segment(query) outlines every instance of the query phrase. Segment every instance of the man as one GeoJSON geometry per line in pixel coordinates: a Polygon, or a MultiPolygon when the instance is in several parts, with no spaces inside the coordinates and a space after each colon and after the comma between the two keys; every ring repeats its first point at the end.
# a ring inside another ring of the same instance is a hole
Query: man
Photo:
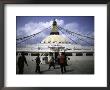
{"type": "Polygon", "coordinates": [[[22,52],[20,57],[18,58],[18,62],[19,74],[23,74],[24,68],[24,63],[28,66],[24,53],[22,52]]]}
{"type": "Polygon", "coordinates": [[[40,71],[40,65],[39,65],[41,61],[40,60],[39,53],[38,55],[35,60],[36,60],[36,68],[35,72],[39,71],[38,72],[38,73],[42,73],[40,71]]]}
{"type": "Polygon", "coordinates": [[[65,60],[65,65],[68,66],[67,61],[67,57],[65,53],[64,52],[65,60]]]}
{"type": "Polygon", "coordinates": [[[66,73],[66,68],[65,61],[65,57],[64,53],[61,53],[60,57],[59,55],[59,61],[61,69],[61,70],[62,75],[65,71],[66,73]]]}
{"type": "Polygon", "coordinates": [[[51,67],[52,65],[55,70],[55,60],[53,56],[54,55],[52,55],[49,61],[49,68],[48,69],[52,68],[51,67]]]}
{"type": "Polygon", "coordinates": [[[49,62],[49,68],[48,69],[52,68],[51,67],[52,65],[55,70],[55,66],[54,57],[51,57],[51,60],[49,62]]]}

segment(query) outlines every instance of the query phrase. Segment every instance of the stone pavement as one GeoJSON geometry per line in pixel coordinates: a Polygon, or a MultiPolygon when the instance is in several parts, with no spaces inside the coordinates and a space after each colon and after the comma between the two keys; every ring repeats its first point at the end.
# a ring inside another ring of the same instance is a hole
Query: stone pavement
{"type": "MultiPolygon", "coordinates": [[[[63,74],[94,74],[94,59],[93,61],[94,57],[88,57],[84,58],[80,57],[80,59],[78,56],[77,58],[69,60],[68,61],[68,66],[66,66],[66,68],[67,72],[63,74]]],[[[41,75],[42,74],[61,74],[60,65],[56,65],[56,69],[55,70],[52,66],[50,70],[48,70],[49,65],[47,64],[40,64],[41,75]]],[[[39,74],[35,72],[36,64],[36,62],[31,60],[27,60],[28,64],[28,68],[25,64],[24,71],[24,75],[27,74],[39,74]]],[[[18,67],[17,69],[17,74],[18,72],[18,67]]]]}

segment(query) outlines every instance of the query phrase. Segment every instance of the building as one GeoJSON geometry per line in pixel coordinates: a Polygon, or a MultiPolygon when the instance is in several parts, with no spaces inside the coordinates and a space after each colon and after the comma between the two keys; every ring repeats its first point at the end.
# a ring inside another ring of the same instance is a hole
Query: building
{"type": "Polygon", "coordinates": [[[53,53],[55,58],[56,58],[59,52],[64,52],[68,55],[66,56],[93,56],[94,54],[94,47],[92,46],[82,46],[78,44],[74,44],[70,43],[68,39],[59,34],[59,32],[57,28],[57,23],[54,19],[52,26],[52,27],[50,35],[45,38],[40,42],[42,43],[30,45],[26,45],[26,46],[21,48],[17,48],[17,53],[18,57],[21,53],[21,52],[25,52],[27,54],[25,55],[31,56],[35,56],[39,53],[40,53],[40,57],[42,58],[46,55],[49,56],[49,53],[53,53]]]}

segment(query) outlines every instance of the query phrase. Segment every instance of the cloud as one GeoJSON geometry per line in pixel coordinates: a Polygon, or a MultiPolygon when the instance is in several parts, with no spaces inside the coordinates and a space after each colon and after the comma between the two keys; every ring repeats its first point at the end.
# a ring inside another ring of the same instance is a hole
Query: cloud
{"type": "MultiPolygon", "coordinates": [[[[45,30],[43,32],[37,35],[29,40],[28,41],[28,45],[30,42],[30,44],[34,43],[38,43],[42,41],[44,38],[50,34],[51,30],[52,26],[51,28],[53,21],[51,20],[47,22],[31,22],[27,23],[22,27],[17,28],[17,38],[21,38],[26,36],[34,34],[43,30],[45,30]],[[49,27],[50,27],[49,29],[45,29],[49,27]]],[[[58,25],[62,25],[65,23],[63,22],[65,21],[61,20],[56,19],[56,20],[58,24],[58,25]]],[[[21,42],[22,41],[17,41],[17,43],[21,42]]],[[[26,42],[23,42],[24,45],[26,42]]]]}
{"type": "MultiPolygon", "coordinates": [[[[70,42],[75,44],[78,43],[76,44],[87,45],[93,45],[94,41],[94,40],[86,38],[87,37],[84,37],[74,34],[73,35],[69,34],[62,30],[65,34],[65,36],[63,33],[63,36],[67,38],[70,42]]],[[[72,22],[73,23],[69,23],[65,25],[64,26],[65,29],[71,31],[85,36],[94,37],[94,32],[92,32],[88,30],[84,30],[85,28],[86,27],[81,27],[78,23],[72,22]]]]}
{"type": "MultiPolygon", "coordinates": [[[[51,19],[50,21],[46,22],[31,22],[27,23],[22,27],[17,28],[17,38],[19,38],[20,36],[20,38],[25,36],[34,34],[43,30],[45,31],[38,36],[39,37],[34,38],[33,37],[31,41],[30,39],[30,43],[35,40],[37,39],[38,41],[39,42],[48,35],[49,35],[49,31],[50,32],[52,27],[51,27],[53,22],[51,19]],[[50,27],[50,29],[47,30],[46,28],[47,28],[50,27]]],[[[57,24],[62,27],[69,30],[70,31],[79,33],[84,35],[85,34],[89,36],[93,36],[92,37],[94,36],[94,32],[88,32],[90,31],[86,32],[84,30],[81,31],[80,29],[82,28],[83,29],[83,27],[79,27],[81,26],[77,23],[75,22],[65,24],[64,20],[58,19],[56,19],[57,24]]],[[[72,36],[68,34],[67,35],[75,41],[77,41],[77,38],[72,36]]],[[[62,33],[63,37],[66,37],[67,39],[67,36],[63,34],[62,33]]]]}
{"type": "MultiPolygon", "coordinates": [[[[41,31],[46,28],[50,27],[52,25],[53,21],[52,20],[48,22],[40,22],[36,23],[34,22],[30,22],[24,25],[24,26],[17,29],[17,36],[20,36],[21,34],[21,36],[25,34],[26,35],[30,35],[41,31]]],[[[56,19],[56,20],[58,24],[59,25],[63,25],[64,21],[62,20],[60,20],[56,19]]]]}
{"type": "Polygon", "coordinates": [[[68,30],[79,34],[86,35],[88,32],[90,36],[90,32],[88,31],[87,33],[84,29],[84,27],[81,27],[78,23],[72,22],[73,23],[69,23],[64,26],[64,28],[68,30]]]}
{"type": "Polygon", "coordinates": [[[59,26],[63,26],[64,24],[64,20],[60,20],[56,19],[56,21],[59,26]]]}

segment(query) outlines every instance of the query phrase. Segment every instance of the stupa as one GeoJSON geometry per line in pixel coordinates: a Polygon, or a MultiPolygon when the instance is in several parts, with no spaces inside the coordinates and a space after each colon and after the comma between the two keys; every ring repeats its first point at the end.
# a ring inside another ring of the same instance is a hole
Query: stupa
{"type": "Polygon", "coordinates": [[[51,52],[55,54],[56,57],[57,54],[55,53],[63,52],[67,53],[67,55],[71,56],[69,57],[74,56],[78,56],[76,55],[80,56],[83,55],[81,56],[85,55],[84,56],[92,55],[93,57],[94,53],[94,46],[82,46],[78,44],[74,44],[70,43],[70,41],[65,37],[64,37],[61,35],[60,34],[57,27],[57,22],[56,23],[55,18],[52,25],[52,28],[49,36],[48,36],[41,41],[41,43],[37,44],[26,45],[25,47],[17,48],[17,55],[20,55],[21,52],[25,52],[28,54],[26,55],[30,55],[32,56],[34,52],[34,57],[36,53],[40,53],[42,59],[42,55],[44,54],[44,56],[46,52],[47,54],[51,52]]]}

